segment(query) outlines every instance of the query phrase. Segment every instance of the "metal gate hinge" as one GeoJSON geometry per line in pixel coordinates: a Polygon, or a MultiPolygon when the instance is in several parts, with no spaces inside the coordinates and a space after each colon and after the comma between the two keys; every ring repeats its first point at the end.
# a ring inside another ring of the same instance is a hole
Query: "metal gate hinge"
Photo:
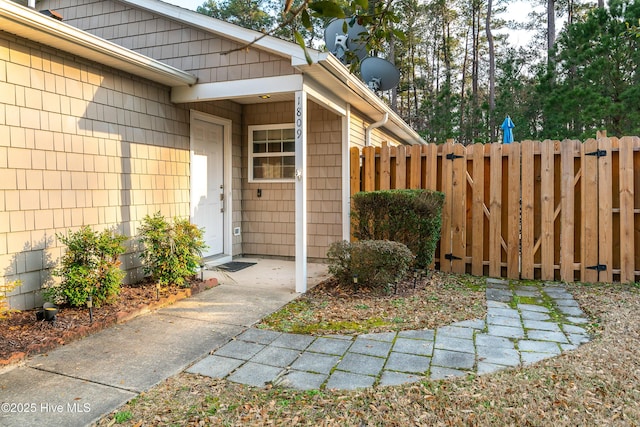
{"type": "Polygon", "coordinates": [[[594,156],[598,158],[603,157],[607,155],[607,152],[604,150],[596,150],[596,151],[588,153],[587,153],[584,155],[590,156],[594,156]]]}
{"type": "Polygon", "coordinates": [[[462,258],[456,256],[451,253],[447,254],[445,254],[444,258],[448,260],[462,260],[462,258]]]}
{"type": "Polygon", "coordinates": [[[453,154],[455,153],[450,153],[446,155],[446,159],[449,160],[454,160],[459,158],[463,158],[464,156],[453,154]]]}
{"type": "Polygon", "coordinates": [[[588,269],[595,270],[599,272],[601,271],[605,271],[607,270],[607,266],[602,264],[598,264],[596,265],[585,267],[588,269]]]}

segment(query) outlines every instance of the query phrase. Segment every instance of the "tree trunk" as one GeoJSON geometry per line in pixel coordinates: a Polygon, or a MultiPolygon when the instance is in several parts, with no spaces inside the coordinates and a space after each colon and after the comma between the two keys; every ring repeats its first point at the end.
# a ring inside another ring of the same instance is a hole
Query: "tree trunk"
{"type": "MultiPolygon", "coordinates": [[[[391,109],[397,113],[397,96],[398,98],[397,86],[391,89],[390,99],[391,109]]],[[[389,44],[389,60],[395,67],[395,37],[390,37],[389,44]]]]}
{"type": "MultiPolygon", "coordinates": [[[[466,127],[465,122],[467,119],[465,115],[465,106],[467,102],[466,97],[466,90],[467,70],[468,66],[469,46],[469,29],[465,36],[464,52],[462,68],[462,73],[460,95],[460,102],[461,106],[460,111],[460,125],[462,130],[466,127]]],[[[466,132],[461,132],[461,137],[464,138],[466,137],[466,132]]],[[[463,144],[465,143],[463,140],[463,144]]]]}
{"type": "Polygon", "coordinates": [[[480,49],[481,15],[481,11],[482,3],[478,1],[474,1],[472,6],[473,10],[473,31],[472,68],[472,97],[471,118],[472,138],[476,138],[481,133],[478,125],[481,121],[479,115],[479,81],[480,49]]]}
{"type": "Polygon", "coordinates": [[[491,142],[496,140],[495,120],[494,116],[495,104],[495,60],[494,41],[491,29],[492,5],[492,0],[488,0],[487,5],[486,25],[485,26],[488,43],[489,63],[489,134],[491,142]]]}
{"type": "Polygon", "coordinates": [[[555,64],[555,60],[553,50],[555,43],[555,35],[556,31],[555,26],[555,0],[547,0],[547,40],[548,62],[549,67],[552,72],[555,64]]]}

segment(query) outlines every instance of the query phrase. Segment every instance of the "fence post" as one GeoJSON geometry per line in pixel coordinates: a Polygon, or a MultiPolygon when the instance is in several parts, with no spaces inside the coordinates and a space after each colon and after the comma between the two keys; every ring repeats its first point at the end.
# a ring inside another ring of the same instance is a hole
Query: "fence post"
{"type": "Polygon", "coordinates": [[[561,220],[560,233],[560,279],[566,281],[570,282],[574,280],[575,243],[575,186],[576,178],[574,169],[575,149],[576,151],[575,141],[566,140],[561,143],[561,151],[560,200],[561,209],[560,216],[561,220]]]}
{"type": "Polygon", "coordinates": [[[353,196],[357,192],[361,191],[361,180],[360,149],[357,147],[350,147],[350,188],[351,186],[350,195],[353,196]]]}
{"type": "Polygon", "coordinates": [[[581,167],[582,171],[581,180],[581,228],[580,239],[581,253],[580,280],[584,282],[593,283],[598,281],[598,273],[597,266],[599,262],[598,249],[598,196],[599,192],[598,175],[598,158],[590,153],[596,153],[598,150],[598,141],[594,139],[589,139],[581,145],[581,167]]]}
{"type": "Polygon", "coordinates": [[[555,253],[554,246],[555,199],[554,188],[555,173],[554,162],[554,142],[550,140],[544,140],[541,146],[541,192],[540,196],[541,200],[541,231],[540,235],[541,267],[541,278],[544,280],[554,280],[554,257],[555,253]]]}
{"type": "Polygon", "coordinates": [[[436,190],[438,173],[437,162],[438,148],[436,144],[429,144],[422,147],[422,152],[424,155],[424,163],[422,168],[423,172],[423,180],[422,184],[423,188],[431,190],[436,190]]]}
{"type": "Polygon", "coordinates": [[[395,169],[395,181],[394,188],[399,189],[406,189],[406,150],[405,146],[399,146],[396,148],[395,169]]]}
{"type": "Polygon", "coordinates": [[[635,199],[634,188],[634,139],[630,137],[625,137],[620,140],[619,149],[619,191],[620,199],[619,203],[620,215],[620,242],[619,246],[620,254],[620,282],[625,283],[635,282],[635,250],[634,241],[635,235],[634,206],[635,199]]]}
{"type": "Polygon", "coordinates": [[[535,171],[535,148],[540,146],[538,142],[528,140],[521,143],[521,149],[522,167],[521,172],[522,178],[521,201],[521,277],[525,279],[534,279],[534,265],[536,240],[535,237],[535,199],[535,184],[536,180],[535,171]]]}
{"type": "Polygon", "coordinates": [[[598,150],[607,154],[597,157],[598,177],[598,193],[597,197],[598,209],[598,266],[605,266],[603,270],[598,270],[598,280],[605,282],[612,282],[613,278],[613,218],[612,193],[613,189],[612,182],[612,142],[610,138],[602,138],[598,140],[598,150]]]}
{"type": "Polygon", "coordinates": [[[488,232],[489,246],[489,275],[493,277],[502,277],[502,237],[501,222],[502,200],[502,145],[498,143],[493,143],[489,145],[490,161],[489,194],[489,228],[488,232]]]}
{"type": "Polygon", "coordinates": [[[447,163],[451,163],[451,170],[452,174],[451,179],[451,243],[450,258],[453,272],[458,273],[466,273],[466,237],[467,195],[466,150],[464,146],[460,144],[453,144],[452,154],[450,159],[446,159],[447,163]]]}
{"type": "Polygon", "coordinates": [[[467,147],[467,158],[471,163],[471,172],[467,166],[471,195],[469,199],[471,204],[468,208],[471,217],[467,224],[467,228],[468,240],[471,247],[471,274],[479,276],[484,275],[484,265],[485,257],[484,253],[485,243],[485,213],[486,207],[484,198],[485,196],[485,157],[484,153],[485,145],[481,144],[474,144],[467,147]]]}
{"type": "Polygon", "coordinates": [[[390,189],[391,172],[390,155],[391,150],[385,141],[380,149],[379,182],[379,190],[386,190],[390,189]]]}
{"type": "Polygon", "coordinates": [[[364,171],[362,175],[363,177],[363,191],[376,191],[375,182],[375,147],[371,146],[363,147],[363,161],[362,163],[364,171]]]}
{"type": "Polygon", "coordinates": [[[506,173],[507,180],[506,184],[507,190],[507,234],[506,238],[507,278],[520,279],[520,237],[521,233],[520,224],[521,174],[521,147],[520,143],[513,143],[503,147],[508,150],[507,175],[506,173]]]}
{"type": "Polygon", "coordinates": [[[409,164],[409,182],[408,184],[410,189],[420,189],[422,180],[421,177],[422,173],[421,168],[422,161],[421,150],[421,145],[415,145],[410,147],[409,151],[410,155],[409,164]]]}
{"type": "Polygon", "coordinates": [[[446,272],[452,272],[452,267],[449,257],[452,251],[451,249],[452,211],[454,204],[452,193],[452,178],[453,174],[452,169],[452,162],[447,160],[447,156],[453,155],[453,143],[449,141],[442,146],[442,165],[441,174],[442,186],[441,191],[445,194],[442,212],[442,220],[440,246],[440,270],[446,272]]]}

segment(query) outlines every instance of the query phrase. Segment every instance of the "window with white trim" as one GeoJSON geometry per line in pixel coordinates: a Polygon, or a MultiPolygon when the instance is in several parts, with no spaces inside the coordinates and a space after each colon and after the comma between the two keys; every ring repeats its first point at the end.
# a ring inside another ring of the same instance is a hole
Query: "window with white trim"
{"type": "Polygon", "coordinates": [[[289,182],[294,180],[295,172],[295,139],[294,124],[280,124],[278,125],[257,125],[248,127],[249,163],[249,182],[289,182]]]}

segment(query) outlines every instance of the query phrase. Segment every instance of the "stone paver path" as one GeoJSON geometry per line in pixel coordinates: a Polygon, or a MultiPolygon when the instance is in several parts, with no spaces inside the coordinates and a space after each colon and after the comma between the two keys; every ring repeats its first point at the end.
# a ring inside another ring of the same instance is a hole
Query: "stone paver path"
{"type": "Polygon", "coordinates": [[[395,385],[416,381],[422,378],[440,379],[466,375],[470,373],[484,374],[507,368],[530,364],[576,348],[590,339],[584,327],[588,320],[572,296],[562,285],[550,284],[511,286],[507,281],[487,279],[487,314],[485,319],[459,322],[432,330],[416,330],[387,333],[375,333],[356,336],[327,336],[317,337],[276,332],[251,328],[191,367],[186,371],[244,384],[261,387],[269,383],[297,389],[351,389],[376,386],[395,385]]]}

